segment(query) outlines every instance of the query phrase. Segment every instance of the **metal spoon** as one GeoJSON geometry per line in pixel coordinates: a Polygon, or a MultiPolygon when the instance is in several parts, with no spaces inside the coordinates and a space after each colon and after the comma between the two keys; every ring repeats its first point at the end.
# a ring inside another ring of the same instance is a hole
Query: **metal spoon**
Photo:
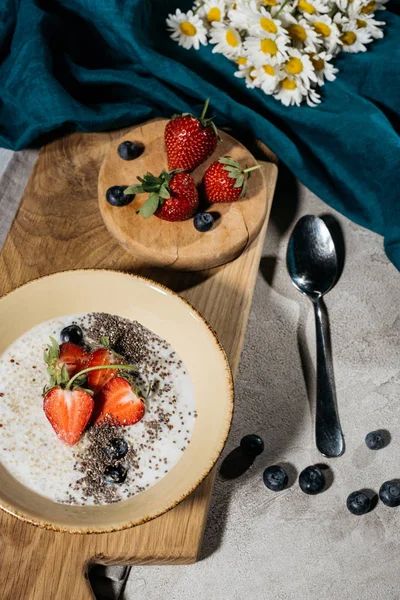
{"type": "Polygon", "coordinates": [[[315,216],[306,215],[297,222],[290,238],[287,253],[287,266],[292,282],[299,291],[308,296],[314,307],[316,327],[317,363],[316,422],[316,444],[319,451],[327,457],[333,457],[340,456],[344,451],[344,442],[336,406],[333,378],[327,356],[327,347],[321,312],[321,297],[335,285],[338,272],[338,262],[334,243],[330,233],[323,220],[315,216]]]}

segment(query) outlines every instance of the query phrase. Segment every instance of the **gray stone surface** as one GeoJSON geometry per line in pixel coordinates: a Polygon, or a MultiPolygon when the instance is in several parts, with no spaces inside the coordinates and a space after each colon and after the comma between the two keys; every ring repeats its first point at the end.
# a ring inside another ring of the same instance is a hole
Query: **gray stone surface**
{"type": "MultiPolygon", "coordinates": [[[[332,600],[396,600],[400,598],[398,568],[400,545],[398,531],[400,513],[381,504],[366,516],[356,517],[348,513],[345,505],[347,494],[357,489],[367,488],[376,491],[384,480],[400,476],[400,422],[399,313],[400,275],[385,257],[380,237],[358,226],[331,210],[305,188],[292,183],[290,177],[282,172],[264,248],[236,389],[236,405],[233,427],[222,459],[237,446],[243,434],[257,432],[265,439],[265,451],[242,477],[226,482],[218,475],[199,563],[189,566],[133,567],[123,596],[128,600],[226,600],[332,600]],[[346,454],[337,460],[323,460],[314,447],[313,429],[315,372],[313,316],[310,303],[293,288],[286,273],[285,255],[288,236],[296,220],[305,213],[334,215],[342,227],[345,242],[346,255],[343,273],[336,287],[325,297],[331,328],[334,370],[340,414],[346,441],[346,454]],[[293,480],[298,472],[308,465],[321,462],[330,466],[333,482],[325,492],[315,497],[306,497],[293,480]],[[269,492],[262,483],[262,470],[273,463],[287,464],[291,476],[290,487],[282,493],[269,492]],[[387,428],[393,437],[389,447],[377,452],[369,451],[364,444],[365,433],[377,428],[387,428]]],[[[121,584],[97,579],[96,590],[103,597],[121,592],[121,584]]],[[[101,570],[100,575],[109,574],[117,580],[122,571],[101,570]]]]}

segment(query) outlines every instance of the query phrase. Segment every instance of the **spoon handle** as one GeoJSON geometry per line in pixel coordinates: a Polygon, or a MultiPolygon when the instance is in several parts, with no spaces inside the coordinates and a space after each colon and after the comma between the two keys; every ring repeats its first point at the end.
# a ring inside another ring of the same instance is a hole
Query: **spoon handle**
{"type": "Polygon", "coordinates": [[[327,351],[326,338],[323,324],[320,297],[313,299],[316,327],[317,367],[316,417],[316,444],[319,451],[326,457],[337,457],[344,453],[344,442],[336,406],[336,400],[332,375],[329,363],[327,357],[327,351]]]}

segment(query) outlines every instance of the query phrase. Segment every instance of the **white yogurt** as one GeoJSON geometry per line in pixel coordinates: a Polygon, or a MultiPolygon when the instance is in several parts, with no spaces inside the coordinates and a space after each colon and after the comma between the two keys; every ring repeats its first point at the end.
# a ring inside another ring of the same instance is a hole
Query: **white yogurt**
{"type": "MultiPolygon", "coordinates": [[[[44,413],[42,392],[49,379],[43,357],[43,351],[52,335],[58,341],[62,328],[74,321],[85,327],[87,320],[86,315],[70,315],[45,322],[28,331],[11,345],[0,358],[0,461],[17,480],[34,491],[56,502],[83,505],[93,504],[95,500],[76,484],[83,474],[79,470],[79,457],[88,445],[87,433],[83,435],[75,446],[70,446],[59,440],[44,413]]],[[[150,345],[152,366],[139,364],[139,374],[158,381],[158,390],[152,392],[146,402],[145,416],[137,424],[123,428],[123,436],[130,446],[137,450],[138,469],[129,468],[126,480],[121,484],[115,484],[116,496],[114,501],[128,498],[155,484],[177,463],[190,440],[196,416],[193,386],[181,360],[169,344],[152,334],[150,345]],[[156,422],[159,426],[157,438],[149,444],[149,427],[156,422]]]]}

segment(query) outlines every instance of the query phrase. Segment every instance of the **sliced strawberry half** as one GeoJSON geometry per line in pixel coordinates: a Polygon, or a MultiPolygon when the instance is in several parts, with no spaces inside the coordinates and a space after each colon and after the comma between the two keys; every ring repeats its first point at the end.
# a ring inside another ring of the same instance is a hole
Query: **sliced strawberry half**
{"type": "MultiPolygon", "coordinates": [[[[88,373],[87,384],[90,389],[96,394],[116,375],[117,371],[116,369],[100,369],[88,373]]],[[[92,367],[105,366],[111,364],[117,364],[121,362],[114,354],[114,353],[107,349],[99,348],[92,353],[88,367],[92,367]]]]}
{"type": "Polygon", "coordinates": [[[88,366],[90,358],[90,354],[85,351],[84,349],[77,345],[70,342],[66,342],[60,345],[59,352],[58,364],[61,368],[65,364],[69,377],[71,377],[88,366]]]}
{"type": "Polygon", "coordinates": [[[55,386],[48,391],[44,397],[43,408],[46,416],[58,437],[69,445],[73,445],[77,443],[86,427],[92,414],[94,406],[94,400],[88,393],[80,389],[76,388],[72,390],[67,389],[63,389],[59,386],[55,386]]]}
{"type": "Polygon", "coordinates": [[[96,425],[108,416],[114,420],[125,426],[134,424],[141,420],[145,411],[145,406],[143,400],[136,394],[131,385],[125,378],[117,376],[109,381],[102,389],[96,401],[93,420],[96,425]]]}

